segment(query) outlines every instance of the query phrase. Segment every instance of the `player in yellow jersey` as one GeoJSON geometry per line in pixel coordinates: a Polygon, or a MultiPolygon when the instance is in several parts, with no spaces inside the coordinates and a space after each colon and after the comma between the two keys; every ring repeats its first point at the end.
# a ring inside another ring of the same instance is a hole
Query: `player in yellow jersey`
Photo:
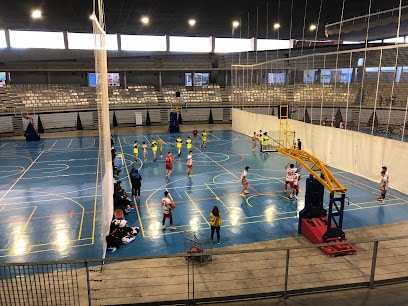
{"type": "Polygon", "coordinates": [[[201,147],[206,148],[207,134],[206,130],[203,130],[203,132],[201,136],[202,136],[202,142],[200,146],[201,147]]]}
{"type": "Polygon", "coordinates": [[[268,137],[267,132],[264,132],[263,137],[262,143],[263,149],[263,150],[267,150],[269,145],[269,135],[268,137]]]}
{"type": "Polygon", "coordinates": [[[258,135],[258,139],[260,144],[260,151],[262,154],[263,142],[263,135],[262,130],[260,130],[258,135]]]}
{"type": "Polygon", "coordinates": [[[157,147],[158,149],[157,143],[155,139],[156,138],[152,138],[151,145],[153,156],[153,160],[156,161],[157,155],[157,147]]]}
{"type": "Polygon", "coordinates": [[[137,161],[138,161],[139,145],[138,141],[135,141],[133,146],[134,160],[137,161]]]}
{"type": "Polygon", "coordinates": [[[186,147],[189,152],[192,148],[192,140],[190,136],[188,136],[185,142],[186,142],[186,147]]]}
{"type": "Polygon", "coordinates": [[[178,152],[178,156],[182,155],[181,154],[182,143],[183,143],[182,139],[179,135],[176,140],[176,147],[178,152]]]}

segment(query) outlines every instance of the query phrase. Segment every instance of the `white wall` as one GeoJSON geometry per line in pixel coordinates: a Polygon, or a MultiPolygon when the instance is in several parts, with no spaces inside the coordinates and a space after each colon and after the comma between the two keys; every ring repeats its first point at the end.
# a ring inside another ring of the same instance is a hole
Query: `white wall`
{"type": "MultiPolygon", "coordinates": [[[[302,139],[302,149],[307,151],[321,160],[326,164],[335,168],[352,173],[379,182],[380,176],[381,166],[386,165],[390,174],[390,187],[405,193],[408,193],[408,181],[407,177],[408,161],[408,143],[370,135],[362,133],[325,126],[321,126],[303,123],[299,121],[289,120],[289,124],[292,130],[296,132],[296,138],[302,139]]],[[[246,112],[238,109],[233,109],[232,116],[232,130],[245,134],[252,137],[254,131],[258,132],[260,129],[264,131],[270,131],[279,130],[280,125],[279,120],[276,116],[264,115],[246,112]]]]}

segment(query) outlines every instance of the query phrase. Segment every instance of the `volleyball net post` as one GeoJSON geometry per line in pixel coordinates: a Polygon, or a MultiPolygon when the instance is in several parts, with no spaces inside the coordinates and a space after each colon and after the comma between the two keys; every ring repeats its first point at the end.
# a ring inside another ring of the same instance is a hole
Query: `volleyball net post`
{"type": "MultiPolygon", "coordinates": [[[[98,117],[99,143],[97,180],[100,191],[96,193],[100,195],[97,200],[101,202],[102,218],[102,233],[100,233],[103,239],[109,234],[110,223],[113,215],[113,166],[111,154],[110,135],[109,103],[108,94],[107,63],[107,54],[105,45],[106,33],[104,29],[102,1],[99,1],[99,20],[94,12],[91,18],[93,27],[94,41],[95,72],[96,74],[96,101],[98,117]]],[[[103,252],[103,257],[106,257],[106,243],[104,243],[103,252]]],[[[94,228],[96,219],[94,218],[94,228]]],[[[100,237],[93,237],[97,239],[100,237]]]]}

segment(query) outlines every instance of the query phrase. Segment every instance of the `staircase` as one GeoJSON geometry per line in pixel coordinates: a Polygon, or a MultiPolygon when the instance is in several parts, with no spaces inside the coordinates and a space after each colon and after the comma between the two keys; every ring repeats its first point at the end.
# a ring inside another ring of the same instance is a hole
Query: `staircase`
{"type": "MultiPolygon", "coordinates": [[[[295,86],[293,85],[287,85],[286,88],[286,104],[291,105],[293,105],[294,101],[295,91],[295,86]]],[[[285,101],[281,101],[284,103],[285,103],[285,101]]]]}
{"type": "Polygon", "coordinates": [[[225,87],[226,86],[220,86],[220,93],[222,101],[222,103],[225,103],[230,104],[228,91],[227,90],[225,87]]]}
{"type": "Polygon", "coordinates": [[[160,111],[160,121],[162,124],[170,122],[169,121],[169,116],[168,109],[166,108],[161,108],[160,111]]]}
{"type": "Polygon", "coordinates": [[[157,100],[159,104],[166,103],[163,95],[160,89],[155,87],[154,92],[156,96],[157,100]]]}
{"type": "Polygon", "coordinates": [[[13,91],[10,87],[3,87],[1,88],[0,89],[0,100],[3,104],[2,107],[7,113],[20,114],[25,111],[25,106],[20,98],[17,93],[13,91]]]}
{"type": "Polygon", "coordinates": [[[91,108],[93,107],[97,108],[96,99],[96,89],[91,87],[81,87],[82,90],[84,94],[84,96],[87,100],[91,108]]]}
{"type": "Polygon", "coordinates": [[[229,106],[223,108],[223,122],[229,122],[232,120],[231,111],[231,104],[230,104],[228,92],[225,86],[220,86],[220,93],[222,101],[223,104],[227,104],[229,106]]]}
{"type": "Polygon", "coordinates": [[[19,115],[12,117],[13,133],[15,135],[24,135],[24,133],[22,117],[21,115],[19,115]]]}

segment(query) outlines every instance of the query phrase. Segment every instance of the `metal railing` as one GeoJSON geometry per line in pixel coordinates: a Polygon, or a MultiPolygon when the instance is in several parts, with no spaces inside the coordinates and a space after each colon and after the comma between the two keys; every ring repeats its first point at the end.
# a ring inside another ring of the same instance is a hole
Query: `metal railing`
{"type": "Polygon", "coordinates": [[[78,305],[147,304],[151,303],[191,305],[207,302],[280,297],[290,298],[291,295],[351,288],[373,288],[379,284],[408,281],[408,236],[399,237],[353,242],[358,251],[355,255],[332,257],[328,257],[315,245],[311,245],[304,240],[305,246],[251,249],[245,246],[238,250],[204,250],[204,253],[188,253],[164,256],[144,257],[112,258],[59,262],[15,264],[0,264],[0,305],[78,305]],[[211,255],[211,261],[202,261],[199,257],[211,255]]]}

